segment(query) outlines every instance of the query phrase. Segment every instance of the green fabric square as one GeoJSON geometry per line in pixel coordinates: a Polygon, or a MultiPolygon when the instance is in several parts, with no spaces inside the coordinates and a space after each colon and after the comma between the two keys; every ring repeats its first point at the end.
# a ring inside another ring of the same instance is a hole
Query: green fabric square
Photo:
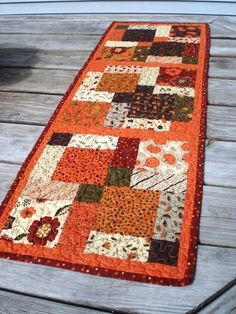
{"type": "Polygon", "coordinates": [[[124,168],[120,168],[110,167],[108,173],[108,175],[106,179],[106,185],[109,186],[129,186],[130,184],[132,172],[132,169],[124,168]]]}
{"type": "Polygon", "coordinates": [[[184,57],[183,56],[182,63],[187,64],[198,64],[198,57],[194,56],[190,57],[184,57]]]}
{"type": "Polygon", "coordinates": [[[75,199],[76,200],[80,202],[99,203],[101,199],[103,192],[104,187],[99,185],[81,184],[78,191],[76,196],[75,199]]]}
{"type": "Polygon", "coordinates": [[[173,111],[171,118],[172,121],[187,122],[188,122],[192,120],[192,116],[194,105],[194,97],[180,96],[176,98],[174,102],[173,111]]]}
{"type": "Polygon", "coordinates": [[[125,25],[121,24],[119,25],[118,25],[114,28],[117,29],[128,29],[129,25],[125,25]]]}
{"type": "Polygon", "coordinates": [[[139,46],[137,47],[136,47],[132,60],[137,61],[146,61],[147,57],[148,56],[150,51],[150,47],[145,46],[143,47],[139,46]]]}

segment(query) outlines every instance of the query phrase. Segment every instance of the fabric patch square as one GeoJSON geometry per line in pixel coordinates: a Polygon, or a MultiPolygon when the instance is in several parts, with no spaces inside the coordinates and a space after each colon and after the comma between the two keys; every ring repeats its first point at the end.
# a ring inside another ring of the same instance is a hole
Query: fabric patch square
{"type": "Polygon", "coordinates": [[[156,95],[144,93],[135,93],[135,94],[128,113],[128,118],[134,118],[156,120],[161,120],[159,119],[167,120],[171,120],[173,112],[174,102],[177,96],[162,95],[154,94],[156,95]]]}
{"type": "Polygon", "coordinates": [[[31,173],[30,174],[30,179],[39,180],[43,178],[44,181],[50,181],[56,168],[58,163],[60,160],[66,148],[65,146],[58,146],[60,145],[54,146],[50,145],[46,145],[46,146],[43,151],[33,169],[31,173]]]}
{"type": "Polygon", "coordinates": [[[108,168],[111,163],[114,153],[114,151],[110,150],[78,149],[80,148],[69,147],[65,151],[53,175],[53,180],[68,182],[75,182],[83,184],[94,184],[103,185],[108,171],[108,168]]]}
{"type": "Polygon", "coordinates": [[[51,180],[51,181],[46,180],[45,181],[43,177],[42,179],[36,179],[38,180],[30,179],[29,180],[23,190],[21,195],[27,197],[39,200],[73,200],[76,194],[79,187],[79,184],[75,183],[71,183],[60,181],[55,181],[51,180]]]}
{"type": "Polygon", "coordinates": [[[200,46],[199,44],[189,43],[187,45],[186,43],[184,49],[183,53],[183,57],[198,57],[199,53],[200,46]]]}
{"type": "Polygon", "coordinates": [[[183,63],[186,64],[198,64],[198,57],[183,57],[183,63]]]}
{"type": "Polygon", "coordinates": [[[106,117],[106,119],[103,126],[115,128],[120,128],[125,120],[125,119],[127,116],[129,109],[130,105],[125,103],[111,103],[110,109],[106,117]]]}
{"type": "Polygon", "coordinates": [[[172,25],[171,27],[170,36],[173,37],[187,37],[192,38],[200,36],[201,32],[201,30],[199,26],[195,26],[181,25],[172,25]]]}
{"type": "Polygon", "coordinates": [[[105,91],[117,93],[122,92],[134,92],[137,84],[138,83],[139,75],[133,73],[129,74],[123,73],[104,73],[96,89],[96,91],[105,91]]]}
{"type": "Polygon", "coordinates": [[[177,193],[185,192],[187,187],[187,173],[188,167],[187,158],[188,148],[187,143],[179,141],[167,141],[163,144],[159,144],[151,139],[146,141],[141,141],[139,147],[136,164],[132,173],[130,187],[137,189],[144,189],[177,193]]]}
{"type": "Polygon", "coordinates": [[[175,67],[169,68],[161,67],[159,74],[156,81],[158,85],[163,85],[181,87],[187,88],[186,87],[191,88],[195,87],[196,77],[196,70],[188,70],[175,67]]]}
{"type": "Polygon", "coordinates": [[[51,138],[48,143],[48,145],[54,145],[67,146],[73,134],[65,133],[53,133],[52,137],[51,138]]]}
{"type": "Polygon", "coordinates": [[[185,46],[184,43],[172,42],[154,42],[151,47],[150,50],[150,55],[157,56],[177,56],[181,57],[183,53],[184,47],[185,46]]]}
{"type": "Polygon", "coordinates": [[[137,118],[126,118],[122,126],[122,128],[127,128],[149,130],[154,130],[159,132],[162,131],[169,131],[171,124],[171,122],[170,121],[160,120],[137,118]]]}
{"type": "Polygon", "coordinates": [[[160,110],[160,96],[158,95],[149,94],[145,93],[135,93],[133,99],[132,103],[131,103],[128,115],[129,118],[137,118],[154,119],[158,119],[162,118],[158,114],[158,107],[160,110]]]}
{"type": "Polygon", "coordinates": [[[154,86],[138,85],[137,86],[135,92],[135,94],[138,93],[152,94],[154,90],[154,86]]]}
{"type": "Polygon", "coordinates": [[[97,59],[103,59],[119,61],[129,61],[131,60],[133,56],[135,51],[135,47],[104,47],[101,52],[101,53],[97,59]]]}
{"type": "Polygon", "coordinates": [[[153,239],[170,241],[173,242],[180,239],[183,215],[184,206],[185,198],[185,193],[177,193],[161,192],[160,199],[158,207],[153,239]]]}
{"type": "Polygon", "coordinates": [[[165,173],[163,172],[181,173],[186,173],[188,169],[188,163],[184,160],[187,159],[188,148],[187,142],[177,141],[171,141],[167,140],[165,143],[159,144],[158,141],[151,140],[141,141],[139,145],[137,160],[135,168],[138,170],[142,169],[143,170],[154,170],[158,173],[160,172],[165,173]]]}
{"type": "Polygon", "coordinates": [[[109,186],[129,186],[130,184],[132,169],[122,168],[118,168],[110,167],[108,173],[108,175],[106,179],[106,185],[109,186]]]}
{"type": "Polygon", "coordinates": [[[121,38],[125,41],[149,42],[152,42],[155,36],[155,30],[133,29],[127,29],[124,34],[123,38],[121,38]]]}
{"type": "Polygon", "coordinates": [[[133,97],[133,93],[129,93],[125,92],[126,93],[115,93],[113,97],[112,102],[117,103],[129,103],[131,101],[133,97]]]}
{"type": "Polygon", "coordinates": [[[109,111],[110,105],[109,103],[97,102],[74,101],[71,102],[71,103],[63,113],[61,119],[61,123],[64,125],[68,125],[77,127],[80,125],[90,127],[94,126],[101,125],[104,123],[106,115],[109,111]]]}
{"type": "Polygon", "coordinates": [[[68,143],[68,147],[72,147],[88,149],[105,150],[113,150],[117,147],[118,137],[109,136],[105,136],[89,134],[74,134],[69,144],[68,143]]]}
{"type": "Polygon", "coordinates": [[[111,164],[112,167],[123,168],[133,168],[136,162],[137,152],[138,154],[139,141],[141,141],[137,138],[130,138],[120,137],[115,151],[114,154],[111,164]]]}
{"type": "Polygon", "coordinates": [[[5,237],[17,244],[24,244],[42,246],[49,248],[53,248],[57,245],[71,206],[71,200],[37,200],[26,197],[19,197],[11,213],[10,213],[7,225],[4,227],[0,233],[0,237],[5,237]],[[8,224],[10,220],[11,224],[8,224]]]}
{"type": "Polygon", "coordinates": [[[129,235],[123,235],[119,233],[109,234],[92,230],[90,233],[84,253],[91,254],[91,253],[101,255],[123,259],[133,260],[136,261],[145,262],[148,260],[149,250],[150,245],[144,237],[136,237],[129,235]]]}
{"type": "Polygon", "coordinates": [[[171,26],[169,25],[161,25],[156,27],[155,37],[169,37],[171,26]]]}
{"type": "Polygon", "coordinates": [[[179,96],[181,97],[176,97],[173,107],[173,113],[171,117],[171,120],[174,121],[184,122],[188,122],[192,120],[192,117],[194,105],[194,99],[193,97],[179,96]]]}
{"type": "Polygon", "coordinates": [[[167,265],[177,265],[178,261],[179,245],[179,241],[173,242],[162,240],[157,240],[153,239],[151,242],[149,254],[148,262],[155,263],[159,263],[167,265]]]}
{"type": "Polygon", "coordinates": [[[157,78],[158,77],[160,68],[158,67],[143,67],[138,83],[139,85],[150,86],[155,86],[157,78]]]}
{"type": "Polygon", "coordinates": [[[103,192],[104,187],[99,185],[83,184],[81,184],[76,195],[75,200],[79,202],[94,203],[99,203],[101,199],[103,192]]]}
{"type": "Polygon", "coordinates": [[[137,46],[135,49],[132,59],[132,60],[136,61],[140,61],[142,62],[146,61],[147,58],[150,52],[150,47],[146,46],[137,46]]]}
{"type": "Polygon", "coordinates": [[[129,187],[105,187],[103,193],[102,199],[94,220],[93,229],[94,230],[106,233],[120,233],[124,235],[130,235],[150,239],[153,237],[156,212],[159,200],[159,193],[155,191],[129,189],[129,187]]]}

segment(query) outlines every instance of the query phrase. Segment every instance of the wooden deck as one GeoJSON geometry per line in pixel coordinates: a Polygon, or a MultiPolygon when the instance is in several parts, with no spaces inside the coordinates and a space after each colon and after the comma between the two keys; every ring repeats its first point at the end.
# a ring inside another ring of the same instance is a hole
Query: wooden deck
{"type": "Polygon", "coordinates": [[[205,21],[210,23],[212,39],[209,78],[209,95],[206,148],[204,196],[202,210],[198,259],[196,276],[193,284],[186,287],[167,287],[98,277],[55,268],[0,259],[0,313],[67,313],[96,314],[109,312],[116,313],[142,313],[146,314],[189,313],[215,314],[236,313],[236,161],[236,17],[198,16],[134,15],[77,15],[67,15],[1,16],[0,21],[0,181],[0,199],[4,196],[17,172],[72,79],[98,41],[102,33],[112,20],[187,21],[205,21]]]}

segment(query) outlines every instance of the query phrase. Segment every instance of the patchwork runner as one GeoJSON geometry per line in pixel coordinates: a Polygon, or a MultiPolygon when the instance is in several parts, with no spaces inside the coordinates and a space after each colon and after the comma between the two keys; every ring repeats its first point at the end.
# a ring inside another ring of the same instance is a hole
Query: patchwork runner
{"type": "Polygon", "coordinates": [[[1,206],[0,233],[0,257],[55,266],[91,274],[169,285],[185,285],[190,283],[194,275],[203,177],[203,160],[209,44],[209,26],[201,23],[174,23],[114,22],[110,26],[63,98],[49,122],[21,169],[1,206]]]}

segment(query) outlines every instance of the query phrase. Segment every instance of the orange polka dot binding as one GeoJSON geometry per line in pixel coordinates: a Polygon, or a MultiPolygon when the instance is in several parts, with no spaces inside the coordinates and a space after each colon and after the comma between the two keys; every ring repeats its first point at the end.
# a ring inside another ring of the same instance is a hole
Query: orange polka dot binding
{"type": "Polygon", "coordinates": [[[209,26],[203,23],[113,22],[104,34],[97,46],[65,94],[34,147],[22,166],[1,207],[0,230],[0,256],[3,258],[54,266],[90,274],[163,285],[188,285],[193,280],[196,262],[198,233],[203,181],[203,162],[206,112],[209,47],[209,26]]]}

